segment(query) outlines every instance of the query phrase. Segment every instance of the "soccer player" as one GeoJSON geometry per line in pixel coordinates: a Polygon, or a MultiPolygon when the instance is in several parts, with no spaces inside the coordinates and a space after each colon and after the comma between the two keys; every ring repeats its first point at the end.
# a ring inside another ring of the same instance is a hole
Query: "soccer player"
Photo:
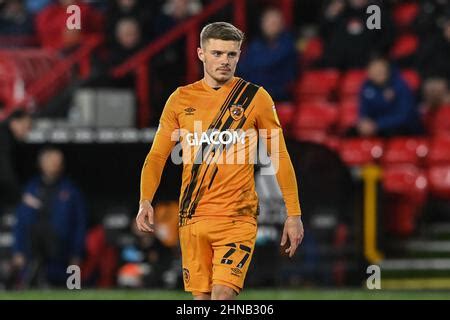
{"type": "Polygon", "coordinates": [[[179,205],[179,230],[185,290],[192,293],[195,299],[208,299],[219,300],[232,299],[242,290],[244,281],[254,249],[257,230],[258,199],[255,191],[254,174],[254,163],[247,154],[256,149],[254,136],[244,134],[253,131],[264,141],[276,171],[276,175],[287,210],[287,214],[280,246],[289,246],[285,250],[291,258],[304,237],[295,173],[288,154],[272,98],[263,88],[234,76],[244,35],[241,31],[229,23],[217,22],[205,26],[200,35],[200,48],[196,49],[204,68],[204,77],[200,81],[178,88],[169,98],[164,108],[153,144],[143,166],[141,178],[141,197],[136,221],[139,230],[149,232],[154,232],[154,215],[151,203],[159,182],[166,161],[177,141],[183,146],[183,167],[182,184],[179,205]],[[226,161],[220,161],[221,157],[226,157],[226,161]]]}

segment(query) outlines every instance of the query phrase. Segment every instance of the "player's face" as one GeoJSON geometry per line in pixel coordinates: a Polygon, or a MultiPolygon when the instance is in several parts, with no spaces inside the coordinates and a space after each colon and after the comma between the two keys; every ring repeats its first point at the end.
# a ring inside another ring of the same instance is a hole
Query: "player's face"
{"type": "Polygon", "coordinates": [[[204,64],[205,76],[212,78],[218,85],[223,84],[230,80],[234,75],[240,54],[240,42],[236,41],[229,41],[214,39],[208,39],[203,45],[203,47],[198,49],[198,55],[200,59],[204,64]]]}

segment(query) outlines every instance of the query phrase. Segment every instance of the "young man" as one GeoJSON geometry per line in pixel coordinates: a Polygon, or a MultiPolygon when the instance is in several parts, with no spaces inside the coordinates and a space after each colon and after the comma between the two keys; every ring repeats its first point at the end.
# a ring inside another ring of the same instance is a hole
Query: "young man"
{"type": "Polygon", "coordinates": [[[140,206],[136,221],[140,231],[154,232],[154,217],[151,202],[158,186],[165,162],[178,139],[183,147],[183,173],[180,200],[180,225],[179,229],[185,290],[191,292],[195,299],[233,299],[242,289],[255,244],[257,227],[258,201],[255,190],[252,155],[257,142],[254,136],[264,139],[272,161],[277,169],[277,177],[287,209],[288,216],[285,223],[281,243],[283,247],[289,239],[290,244],[286,251],[291,258],[304,236],[295,174],[285,144],[272,99],[264,89],[234,76],[244,34],[230,23],[218,22],[205,26],[200,35],[200,45],[198,56],[204,66],[204,78],[190,85],[178,88],[167,101],[153,144],[142,169],[140,206]]]}

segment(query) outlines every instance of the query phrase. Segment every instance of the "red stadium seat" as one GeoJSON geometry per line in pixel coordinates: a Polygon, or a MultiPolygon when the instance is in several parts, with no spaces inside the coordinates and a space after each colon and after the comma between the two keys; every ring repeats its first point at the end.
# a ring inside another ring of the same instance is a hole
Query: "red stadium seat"
{"type": "Polygon", "coordinates": [[[339,152],[340,146],[341,141],[339,137],[335,136],[327,136],[323,143],[325,145],[329,148],[337,152],[339,152]]]}
{"type": "Polygon", "coordinates": [[[308,71],[303,74],[299,83],[298,88],[298,98],[300,102],[319,100],[327,100],[332,93],[336,88],[338,84],[339,74],[338,70],[332,69],[326,70],[320,70],[308,71]]]}
{"type": "Polygon", "coordinates": [[[416,91],[419,89],[421,82],[421,80],[419,75],[415,70],[407,69],[406,69],[401,71],[401,74],[404,80],[405,80],[409,87],[412,91],[416,91]]]}
{"type": "Polygon", "coordinates": [[[347,164],[351,166],[358,166],[375,162],[382,156],[383,152],[383,143],[381,139],[359,138],[354,138],[350,139],[341,141],[340,148],[339,152],[343,161],[347,164]]]}
{"type": "Polygon", "coordinates": [[[321,144],[325,143],[324,142],[327,138],[327,133],[322,130],[307,129],[303,129],[295,128],[292,133],[294,138],[299,141],[306,141],[313,142],[321,144]]]}
{"type": "Polygon", "coordinates": [[[383,172],[382,179],[384,190],[392,194],[403,195],[409,196],[414,203],[422,203],[425,201],[428,184],[427,177],[423,171],[414,165],[391,165],[383,168],[383,172]]]}
{"type": "Polygon", "coordinates": [[[281,103],[275,103],[276,109],[277,114],[280,121],[282,128],[287,130],[289,129],[293,119],[295,111],[295,105],[291,103],[287,103],[283,102],[281,103]]]}
{"type": "Polygon", "coordinates": [[[399,59],[404,58],[410,56],[415,53],[418,47],[419,41],[417,36],[412,34],[406,34],[396,39],[391,50],[390,54],[391,58],[395,59],[399,59]]]}
{"type": "Polygon", "coordinates": [[[304,49],[301,56],[302,62],[304,67],[310,66],[313,62],[318,60],[322,57],[323,53],[323,43],[320,37],[315,37],[308,40],[304,49]]]}
{"type": "Polygon", "coordinates": [[[359,112],[357,100],[347,100],[340,104],[339,109],[339,117],[338,126],[339,132],[343,133],[347,130],[356,125],[358,118],[358,110],[359,112]]]}
{"type": "Polygon", "coordinates": [[[296,140],[300,141],[304,141],[311,142],[323,145],[328,147],[328,148],[338,152],[340,145],[340,141],[339,137],[327,135],[327,133],[321,130],[302,129],[298,129],[293,131],[293,136],[296,140]]]}
{"type": "Polygon", "coordinates": [[[385,146],[385,152],[382,158],[382,162],[384,165],[389,164],[419,164],[420,160],[425,158],[428,153],[429,146],[427,140],[423,138],[407,138],[399,137],[397,138],[393,138],[388,141],[385,146]]]}
{"type": "Polygon", "coordinates": [[[450,134],[450,105],[445,105],[440,107],[438,111],[434,114],[432,121],[432,132],[435,134],[450,134]]]}
{"type": "Polygon", "coordinates": [[[339,93],[341,100],[357,97],[360,91],[361,87],[363,83],[367,78],[367,74],[366,70],[361,70],[357,69],[355,70],[351,70],[345,73],[342,79],[340,87],[339,93]]]}
{"type": "Polygon", "coordinates": [[[450,200],[450,165],[444,165],[440,166],[433,166],[428,169],[428,177],[430,185],[430,190],[431,194],[439,198],[450,200]]]}
{"type": "Polygon", "coordinates": [[[412,234],[416,228],[417,215],[421,212],[422,207],[425,203],[428,193],[428,182],[427,177],[423,171],[413,165],[396,165],[383,168],[382,183],[386,197],[384,222],[385,221],[385,228],[392,233],[401,236],[408,236],[412,234]]]}
{"type": "Polygon", "coordinates": [[[428,154],[426,158],[427,165],[440,165],[444,164],[445,165],[450,164],[450,135],[439,135],[432,138],[430,145],[430,149],[428,154]]]}
{"type": "Polygon", "coordinates": [[[309,104],[303,104],[299,106],[295,119],[294,126],[295,130],[319,130],[324,132],[328,132],[332,130],[333,126],[337,123],[338,111],[335,105],[326,103],[311,103],[309,104]]]}
{"type": "Polygon", "coordinates": [[[393,12],[393,18],[395,25],[399,28],[403,28],[411,26],[417,16],[419,12],[419,5],[416,3],[403,3],[396,6],[393,12]]]}

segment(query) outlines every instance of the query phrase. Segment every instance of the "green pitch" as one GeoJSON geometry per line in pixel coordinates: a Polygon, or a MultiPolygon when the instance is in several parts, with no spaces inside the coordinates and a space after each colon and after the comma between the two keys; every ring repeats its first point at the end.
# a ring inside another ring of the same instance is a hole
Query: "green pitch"
{"type": "MultiPolygon", "coordinates": [[[[450,299],[450,291],[409,291],[381,290],[341,289],[328,290],[322,289],[306,290],[279,290],[270,289],[266,290],[247,290],[239,296],[239,300],[311,300],[332,300],[336,299],[343,300],[401,300],[450,299]]],[[[84,300],[191,300],[191,295],[181,291],[157,290],[83,290],[68,290],[30,291],[12,292],[0,291],[0,300],[10,299],[17,300],[33,299],[54,300],[73,300],[77,299],[84,300]]]]}

